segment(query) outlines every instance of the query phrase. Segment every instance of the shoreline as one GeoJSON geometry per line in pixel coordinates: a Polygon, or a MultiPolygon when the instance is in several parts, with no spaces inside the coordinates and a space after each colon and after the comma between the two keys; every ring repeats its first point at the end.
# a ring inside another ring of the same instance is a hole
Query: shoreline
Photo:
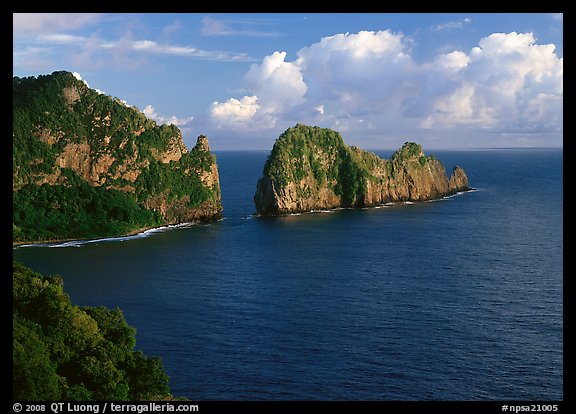
{"type": "Polygon", "coordinates": [[[208,224],[217,221],[223,220],[221,213],[217,216],[213,216],[209,218],[198,219],[194,219],[191,221],[176,223],[168,223],[160,225],[140,227],[132,230],[126,233],[116,235],[85,238],[80,237],[76,238],[54,239],[49,239],[30,241],[23,241],[13,242],[13,249],[19,247],[37,246],[38,245],[46,246],[70,242],[87,243],[94,242],[100,240],[115,239],[136,236],[148,232],[148,231],[174,227],[182,227],[199,224],[208,224]]]}
{"type": "Polygon", "coordinates": [[[305,210],[295,210],[270,214],[254,213],[253,216],[259,218],[278,217],[295,216],[304,214],[327,213],[331,213],[346,210],[364,210],[377,209],[385,207],[391,207],[397,205],[413,205],[419,203],[427,203],[440,201],[449,199],[455,196],[478,191],[478,189],[473,187],[469,187],[466,190],[462,190],[447,194],[439,198],[434,198],[426,200],[407,200],[389,201],[384,203],[362,206],[346,207],[338,206],[326,208],[317,208],[305,210]]]}
{"type": "MultiPolygon", "coordinates": [[[[87,243],[112,239],[117,239],[136,236],[152,230],[168,229],[174,227],[184,227],[199,224],[206,224],[212,222],[198,221],[187,222],[174,224],[166,224],[158,226],[148,226],[135,229],[127,233],[113,236],[106,236],[91,238],[77,238],[55,239],[31,241],[13,242],[13,248],[56,245],[70,242],[87,243]]],[[[361,207],[342,207],[340,206],[332,208],[306,210],[274,214],[264,214],[254,213],[249,217],[258,218],[292,216],[305,214],[326,213],[332,213],[344,210],[360,210],[375,209],[402,204],[409,204],[439,201],[470,192],[478,191],[478,189],[470,186],[467,190],[459,191],[436,199],[412,201],[407,200],[403,201],[397,201],[380,204],[361,207]]],[[[221,221],[225,218],[221,218],[215,221],[221,221]]]]}
{"type": "Polygon", "coordinates": [[[172,226],[188,225],[196,223],[188,222],[187,223],[169,224],[158,226],[148,226],[132,230],[129,233],[112,236],[106,236],[91,238],[77,238],[55,239],[41,240],[33,241],[13,242],[13,248],[43,245],[48,246],[54,244],[58,244],[70,242],[80,242],[87,243],[100,240],[111,239],[135,236],[142,234],[150,230],[165,228],[172,226]]]}

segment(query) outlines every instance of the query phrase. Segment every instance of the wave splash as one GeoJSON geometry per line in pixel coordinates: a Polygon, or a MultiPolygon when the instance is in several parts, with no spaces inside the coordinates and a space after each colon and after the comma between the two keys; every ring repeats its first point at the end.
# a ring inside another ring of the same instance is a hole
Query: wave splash
{"type": "Polygon", "coordinates": [[[188,228],[194,226],[194,223],[181,223],[181,224],[162,226],[149,229],[143,231],[132,235],[119,236],[84,240],[72,240],[63,242],[49,243],[37,243],[23,245],[19,247],[41,247],[58,248],[81,247],[88,244],[94,243],[117,242],[139,239],[148,237],[154,234],[181,228],[188,228]]]}

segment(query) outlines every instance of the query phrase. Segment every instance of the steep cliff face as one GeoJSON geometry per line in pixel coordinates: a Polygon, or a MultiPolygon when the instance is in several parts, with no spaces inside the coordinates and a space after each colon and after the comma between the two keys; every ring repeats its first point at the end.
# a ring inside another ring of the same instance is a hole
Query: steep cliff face
{"type": "Polygon", "coordinates": [[[300,125],[284,132],[277,140],[269,156],[264,168],[264,174],[258,182],[254,200],[258,214],[269,215],[308,211],[314,209],[325,209],[337,207],[342,204],[342,195],[337,191],[339,168],[342,158],[342,152],[345,148],[342,138],[337,132],[327,129],[313,128],[300,125]]]}
{"type": "Polygon", "coordinates": [[[169,224],[200,221],[208,221],[222,218],[222,208],[218,169],[214,155],[211,154],[208,140],[205,136],[200,135],[195,146],[189,154],[196,159],[201,159],[200,163],[184,163],[182,174],[186,177],[193,177],[199,180],[199,187],[208,190],[209,196],[201,197],[198,201],[191,203],[192,194],[185,194],[179,197],[169,197],[174,189],[169,187],[164,191],[148,198],[143,202],[146,208],[158,211],[169,224]]]}
{"type": "Polygon", "coordinates": [[[50,75],[13,79],[13,160],[14,226],[28,239],[41,238],[80,237],[86,235],[86,226],[79,222],[65,230],[33,213],[35,208],[43,211],[44,216],[64,220],[64,216],[74,214],[63,207],[72,205],[79,211],[76,217],[86,215],[88,221],[114,222],[113,231],[110,226],[93,223],[88,226],[90,235],[99,235],[98,227],[103,227],[103,233],[117,233],[144,226],[219,219],[222,211],[217,164],[206,137],[200,136],[195,147],[189,152],[183,141],[180,130],[173,125],[158,125],[135,107],[130,107],[118,99],[98,93],[68,72],[55,72],[50,75]],[[74,199],[74,187],[82,188],[91,198],[90,203],[74,199]],[[39,194],[45,196],[44,205],[33,199],[39,194]],[[35,231],[26,231],[31,225],[35,231]],[[85,208],[96,210],[88,213],[85,208]],[[122,200],[120,207],[117,198],[122,200]]]}
{"type": "Polygon", "coordinates": [[[468,179],[464,170],[459,166],[455,166],[452,172],[449,183],[450,192],[455,193],[460,191],[464,191],[469,190],[468,179]]]}
{"type": "Polygon", "coordinates": [[[341,207],[358,207],[375,206],[394,201],[420,201],[434,199],[468,189],[468,180],[463,169],[456,166],[449,181],[442,164],[433,156],[425,156],[420,145],[406,142],[389,160],[382,159],[373,153],[345,145],[340,134],[331,130],[297,124],[283,133],[276,142],[265,165],[262,178],[258,182],[254,200],[258,214],[273,215],[341,207]]]}

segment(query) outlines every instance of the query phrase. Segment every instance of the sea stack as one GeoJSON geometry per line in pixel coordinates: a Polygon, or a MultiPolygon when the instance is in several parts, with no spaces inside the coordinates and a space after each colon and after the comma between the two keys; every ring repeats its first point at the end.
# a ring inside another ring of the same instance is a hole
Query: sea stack
{"type": "Polygon", "coordinates": [[[328,129],[299,124],[287,130],[277,139],[267,160],[254,197],[256,209],[259,215],[278,215],[344,207],[368,207],[381,205],[388,202],[407,201],[423,201],[437,199],[469,189],[466,173],[460,166],[455,167],[449,179],[442,163],[433,156],[426,156],[418,143],[407,142],[388,160],[382,159],[375,154],[353,146],[347,146],[338,132],[328,129]]]}

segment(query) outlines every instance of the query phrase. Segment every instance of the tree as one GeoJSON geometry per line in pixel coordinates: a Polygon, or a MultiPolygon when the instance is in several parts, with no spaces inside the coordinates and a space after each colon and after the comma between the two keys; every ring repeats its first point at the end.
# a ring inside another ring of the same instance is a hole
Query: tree
{"type": "Polygon", "coordinates": [[[159,358],[150,358],[135,349],[135,329],[127,324],[120,309],[110,310],[104,307],[80,307],[73,305],[64,290],[62,278],[58,276],[44,277],[21,264],[14,262],[13,270],[13,398],[20,400],[116,400],[160,398],[169,396],[168,379],[159,358]]]}

